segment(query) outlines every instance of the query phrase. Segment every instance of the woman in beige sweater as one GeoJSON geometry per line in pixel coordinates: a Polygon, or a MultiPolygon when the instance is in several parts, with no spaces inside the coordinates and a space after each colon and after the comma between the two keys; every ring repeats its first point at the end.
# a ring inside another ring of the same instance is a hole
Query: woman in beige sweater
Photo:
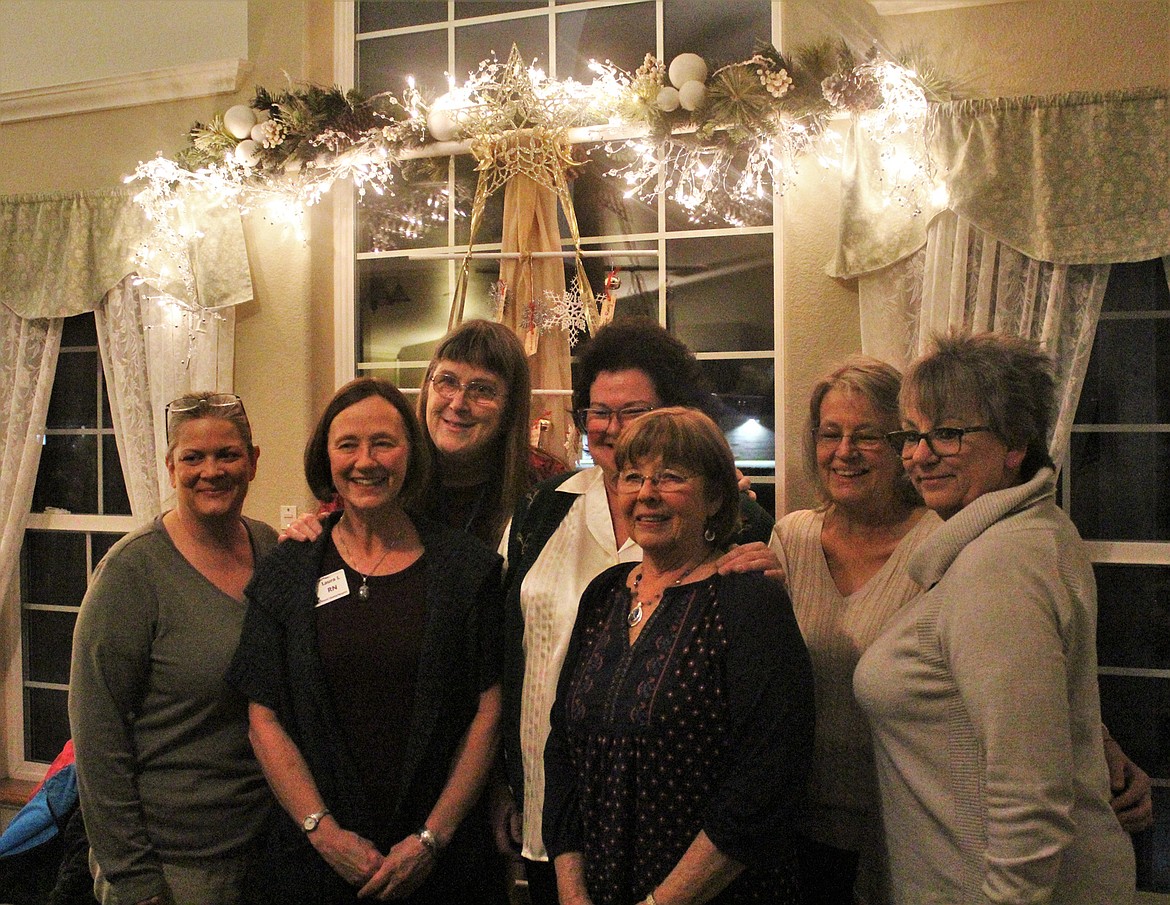
{"type": "Polygon", "coordinates": [[[824,503],[818,508],[790,513],[775,528],[771,544],[782,563],[794,609],[813,661],[816,702],[815,754],[810,775],[807,806],[802,818],[802,886],[808,903],[844,903],[852,901],[855,882],[862,901],[888,901],[883,880],[880,827],[871,741],[864,717],[852,694],[852,673],[862,652],[873,642],[891,616],[920,590],[905,572],[908,556],[939,523],[939,518],[925,509],[906,477],[900,460],[884,437],[898,426],[899,372],[876,359],[854,357],[817,382],[810,398],[810,425],[806,438],[806,465],[824,503]]]}

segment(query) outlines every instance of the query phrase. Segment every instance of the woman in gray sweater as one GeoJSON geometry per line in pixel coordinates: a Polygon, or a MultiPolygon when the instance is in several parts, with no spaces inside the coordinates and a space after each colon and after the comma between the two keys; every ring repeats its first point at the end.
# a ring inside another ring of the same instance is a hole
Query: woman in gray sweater
{"type": "Polygon", "coordinates": [[[241,516],[241,509],[259,457],[243,405],[237,395],[203,392],[186,395],[167,405],[167,466],[176,494],[175,507],[118,542],[99,565],[82,605],[75,629],[69,704],[82,807],[90,840],[96,897],[105,905],[234,905],[269,806],[269,792],[247,738],[246,700],[222,681],[238,642],[245,611],[243,592],[259,559],[276,544],[270,526],[241,516]]]}

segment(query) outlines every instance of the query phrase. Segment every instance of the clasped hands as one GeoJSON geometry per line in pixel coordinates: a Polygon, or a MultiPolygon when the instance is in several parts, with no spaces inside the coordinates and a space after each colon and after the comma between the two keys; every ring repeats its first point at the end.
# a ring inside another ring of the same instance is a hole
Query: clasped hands
{"type": "Polygon", "coordinates": [[[359,887],[357,898],[372,898],[380,901],[404,898],[412,894],[426,879],[435,865],[437,857],[416,834],[411,834],[395,844],[385,856],[370,841],[351,831],[340,828],[335,823],[328,829],[323,825],[309,837],[314,847],[331,868],[351,886],[359,887]]]}

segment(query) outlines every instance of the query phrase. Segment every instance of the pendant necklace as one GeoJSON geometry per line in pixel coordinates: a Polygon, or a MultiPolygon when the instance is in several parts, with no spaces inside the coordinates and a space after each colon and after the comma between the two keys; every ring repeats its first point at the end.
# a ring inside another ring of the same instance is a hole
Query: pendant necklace
{"type": "MultiPolygon", "coordinates": [[[[357,594],[360,599],[364,601],[368,600],[370,595],[368,584],[368,579],[377,569],[394,548],[394,543],[399,539],[395,536],[386,550],[368,573],[364,574],[354,565],[354,570],[361,578],[361,584],[358,589],[357,594]]],[[[335,531],[336,538],[340,541],[346,558],[355,561],[353,556],[340,531],[335,531]]]]}
{"type": "MultiPolygon", "coordinates": [[[[643,571],[639,570],[634,579],[634,584],[630,594],[635,604],[626,617],[628,627],[632,628],[638,625],[643,617],[643,607],[661,599],[663,591],[646,600],[639,599],[638,594],[643,575],[643,571]]],[[[694,571],[709,560],[709,556],[704,558],[685,569],[682,573],[672,584],[677,586],[694,571]]]]}

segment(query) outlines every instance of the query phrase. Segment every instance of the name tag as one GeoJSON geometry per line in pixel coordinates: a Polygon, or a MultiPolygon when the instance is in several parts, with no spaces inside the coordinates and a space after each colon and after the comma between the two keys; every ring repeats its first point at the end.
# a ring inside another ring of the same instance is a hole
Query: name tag
{"type": "Polygon", "coordinates": [[[316,606],[320,606],[349,595],[348,584],[344,570],[338,570],[319,578],[317,585],[317,601],[316,606]]]}

